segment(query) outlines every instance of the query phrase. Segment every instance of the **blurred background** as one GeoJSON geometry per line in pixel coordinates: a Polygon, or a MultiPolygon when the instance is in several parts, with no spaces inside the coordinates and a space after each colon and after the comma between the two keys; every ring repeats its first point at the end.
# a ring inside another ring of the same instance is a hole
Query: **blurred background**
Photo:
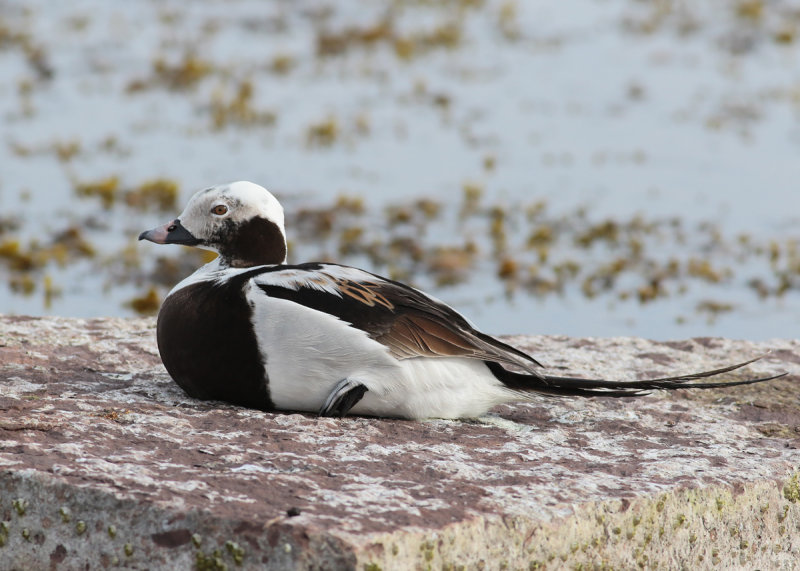
{"type": "Polygon", "coordinates": [[[135,242],[139,232],[175,218],[194,191],[220,182],[249,179],[274,191],[286,208],[291,262],[329,260],[359,266],[419,286],[451,304],[488,332],[565,334],[577,336],[633,335],[661,339],[711,335],[757,339],[796,337],[800,320],[800,4],[778,0],[593,0],[297,1],[225,0],[190,3],[173,0],[0,1],[0,313],[77,316],[153,315],[171,286],[209,259],[196,250],[135,242]]]}

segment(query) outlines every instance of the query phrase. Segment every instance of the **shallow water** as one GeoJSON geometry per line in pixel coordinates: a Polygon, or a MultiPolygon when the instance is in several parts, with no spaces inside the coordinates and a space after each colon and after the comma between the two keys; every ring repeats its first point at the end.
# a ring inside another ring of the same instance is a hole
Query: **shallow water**
{"type": "MultiPolygon", "coordinates": [[[[191,4],[171,2],[0,2],[0,110],[4,124],[0,151],[0,220],[18,222],[0,233],[0,245],[17,240],[24,249],[50,241],[67,227],[78,228],[96,252],[92,258],[72,255],[22,271],[30,278],[27,295],[10,257],[0,258],[0,280],[16,286],[0,287],[0,312],[75,315],[134,315],[127,303],[153,284],[156,256],[186,257],[187,253],[134,242],[138,233],[177,214],[194,190],[222,181],[250,178],[278,193],[290,214],[334,204],[340,195],[363,197],[364,211],[348,222],[374,241],[410,232],[387,230],[386,205],[409,205],[421,197],[434,199],[442,209],[414,235],[430,253],[438,246],[461,247],[472,239],[477,250],[455,284],[424,271],[434,264],[384,263],[366,254],[364,241],[349,250],[329,235],[292,235],[295,261],[328,257],[383,272],[395,271],[451,303],[487,331],[665,338],[711,335],[752,338],[795,337],[800,318],[800,269],[795,252],[800,201],[800,133],[799,12],[788,2],[669,1],[485,2],[272,2],[237,0],[191,4]],[[608,289],[587,298],[583,274],[544,294],[530,285],[531,275],[551,276],[558,261],[574,261],[582,272],[630,255],[628,247],[603,238],[586,248],[576,248],[574,237],[607,220],[625,226],[638,217],[659,229],[637,236],[644,248],[641,260],[608,289]],[[126,206],[124,195],[155,178],[174,181],[181,191],[174,208],[126,206]],[[652,301],[637,294],[671,258],[685,269],[694,258],[722,270],[720,280],[682,270],[652,301]],[[116,199],[105,208],[98,197],[80,197],[77,186],[117,176],[116,199]],[[526,245],[531,230],[544,226],[563,229],[547,247],[547,261],[526,245]],[[478,190],[480,211],[470,218],[459,217],[467,187],[478,190]],[[491,211],[503,210],[505,244],[498,249],[491,211]],[[513,278],[497,278],[502,260],[515,262],[513,278]],[[541,200],[545,212],[533,218],[522,213],[541,200]]],[[[163,297],[170,284],[158,283],[157,294],[163,297]]]]}

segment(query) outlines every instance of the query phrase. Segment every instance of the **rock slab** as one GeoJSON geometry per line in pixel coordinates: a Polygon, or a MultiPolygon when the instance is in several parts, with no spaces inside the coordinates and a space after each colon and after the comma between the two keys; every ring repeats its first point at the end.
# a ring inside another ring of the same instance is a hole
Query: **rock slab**
{"type": "Polygon", "coordinates": [[[646,568],[800,569],[800,390],[800,342],[791,339],[757,343],[713,338],[666,342],[627,338],[581,339],[552,336],[507,337],[509,342],[535,355],[556,373],[629,379],[711,368],[772,351],[748,371],[762,376],[788,370],[791,376],[770,383],[723,390],[661,393],[635,399],[542,399],[500,407],[477,421],[406,421],[366,418],[325,419],[303,414],[272,414],[188,398],[169,378],[157,357],[153,320],[0,317],[0,569],[224,569],[537,569],[646,568]]]}

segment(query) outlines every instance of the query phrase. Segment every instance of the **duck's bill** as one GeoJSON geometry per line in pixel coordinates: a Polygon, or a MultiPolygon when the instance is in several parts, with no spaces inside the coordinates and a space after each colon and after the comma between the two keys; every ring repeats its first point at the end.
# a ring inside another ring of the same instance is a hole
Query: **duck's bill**
{"type": "Polygon", "coordinates": [[[142,240],[147,240],[159,244],[177,244],[193,246],[200,244],[200,240],[191,234],[186,228],[182,226],[178,218],[161,226],[142,232],[137,239],[142,240]]]}

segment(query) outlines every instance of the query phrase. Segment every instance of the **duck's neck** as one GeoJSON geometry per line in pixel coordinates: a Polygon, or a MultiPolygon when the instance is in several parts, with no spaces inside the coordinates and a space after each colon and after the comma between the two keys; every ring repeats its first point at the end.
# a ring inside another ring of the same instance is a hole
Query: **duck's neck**
{"type": "Polygon", "coordinates": [[[276,223],[260,217],[256,217],[242,223],[221,246],[219,250],[221,264],[234,268],[243,268],[264,265],[282,264],[286,262],[287,249],[284,232],[276,223]]]}

